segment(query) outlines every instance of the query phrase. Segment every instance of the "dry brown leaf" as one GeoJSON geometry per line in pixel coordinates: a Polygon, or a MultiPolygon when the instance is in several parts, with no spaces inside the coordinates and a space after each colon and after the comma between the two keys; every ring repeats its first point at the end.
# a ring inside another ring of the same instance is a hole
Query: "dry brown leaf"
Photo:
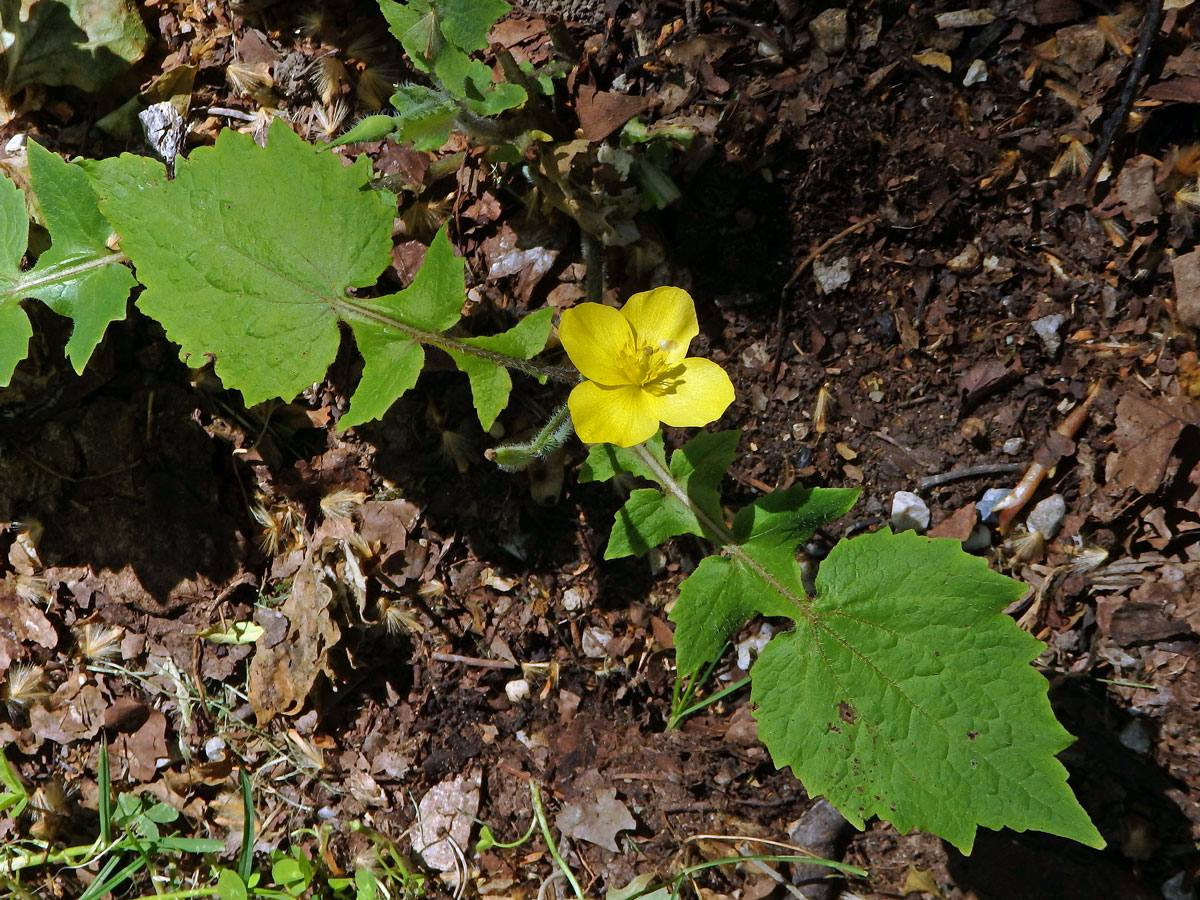
{"type": "Polygon", "coordinates": [[[575,100],[576,112],[579,118],[582,135],[589,141],[602,141],[636,115],[648,108],[649,102],[646,98],[613,92],[597,91],[595,87],[590,85],[580,85],[575,100]]]}
{"type": "Polygon", "coordinates": [[[636,829],[636,823],[625,804],[616,798],[616,792],[613,787],[594,789],[584,796],[566,804],[556,818],[556,825],[565,836],[587,841],[615,852],[619,849],[615,838],[620,831],[636,829]]]}
{"type": "Polygon", "coordinates": [[[332,674],[328,661],[328,652],[340,639],[341,631],[330,615],[335,592],[324,580],[321,553],[324,534],[319,529],[310,542],[310,550],[293,579],[291,592],[278,611],[287,621],[286,636],[273,645],[261,640],[249,667],[248,696],[259,724],[265,724],[279,714],[292,715],[300,711],[319,676],[332,674]]]}
{"type": "Polygon", "coordinates": [[[1200,427],[1200,411],[1195,402],[1180,396],[1164,396],[1151,400],[1128,392],[1119,401],[1116,411],[1116,427],[1113,439],[1115,449],[1106,460],[1105,478],[1107,483],[1122,488],[1132,486],[1144,495],[1156,491],[1166,474],[1171,454],[1184,428],[1189,426],[1200,427]]]}

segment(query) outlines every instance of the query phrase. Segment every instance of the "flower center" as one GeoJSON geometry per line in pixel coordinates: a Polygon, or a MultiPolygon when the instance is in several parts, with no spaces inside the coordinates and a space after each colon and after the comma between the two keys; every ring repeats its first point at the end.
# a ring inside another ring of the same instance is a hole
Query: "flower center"
{"type": "Polygon", "coordinates": [[[633,341],[626,345],[620,356],[620,366],[631,382],[649,390],[664,392],[670,389],[668,379],[673,369],[679,368],[670,364],[668,352],[671,348],[670,342],[664,341],[657,347],[633,341]]]}

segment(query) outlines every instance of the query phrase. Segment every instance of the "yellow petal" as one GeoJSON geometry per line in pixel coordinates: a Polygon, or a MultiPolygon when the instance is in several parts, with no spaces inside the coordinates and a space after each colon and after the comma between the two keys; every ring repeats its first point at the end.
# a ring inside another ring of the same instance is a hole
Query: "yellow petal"
{"type": "Polygon", "coordinates": [[[592,381],[585,381],[574,388],[568,398],[568,404],[577,435],[584,443],[610,443],[623,447],[629,447],[649,439],[658,430],[659,420],[651,409],[653,405],[649,394],[638,386],[605,387],[592,381]]]}
{"type": "Polygon", "coordinates": [[[607,385],[629,384],[629,378],[618,366],[619,355],[633,339],[633,333],[628,321],[618,310],[596,303],[587,302],[568,309],[562,315],[559,327],[559,338],[571,361],[585,378],[607,385]]]}
{"type": "Polygon", "coordinates": [[[631,296],[621,312],[636,332],[639,344],[663,351],[670,365],[675,365],[683,360],[690,342],[700,332],[693,300],[687,292],[677,287],[665,286],[631,296]]]}
{"type": "Polygon", "coordinates": [[[677,427],[699,427],[714,421],[722,415],[734,399],[734,390],[729,377],[719,365],[707,359],[694,357],[682,361],[683,372],[675,377],[673,389],[656,397],[653,410],[663,423],[677,427]]]}

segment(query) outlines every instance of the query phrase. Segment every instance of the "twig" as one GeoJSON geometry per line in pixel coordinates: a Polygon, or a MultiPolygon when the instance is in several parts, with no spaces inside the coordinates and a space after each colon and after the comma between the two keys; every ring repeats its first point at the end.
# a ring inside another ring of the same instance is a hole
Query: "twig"
{"type": "Polygon", "coordinates": [[[1021,463],[1005,463],[1001,464],[981,465],[956,469],[924,478],[917,484],[916,491],[921,493],[952,482],[986,476],[1014,474],[1022,469],[1021,463]]]}
{"type": "Polygon", "coordinates": [[[431,657],[436,661],[452,663],[459,663],[473,667],[495,669],[514,669],[519,668],[517,664],[501,660],[473,657],[450,653],[440,653],[434,652],[431,657]]]}
{"type": "MultiPolygon", "coordinates": [[[[997,515],[997,530],[1003,536],[1009,531],[1016,516],[1025,506],[1045,477],[1050,469],[1034,460],[1029,466],[1018,485],[993,508],[997,515]]],[[[1100,382],[1093,383],[1084,400],[1066,416],[1055,430],[1058,434],[1072,440],[1087,418],[1088,411],[1100,388],[1100,382]]]]}
{"type": "Polygon", "coordinates": [[[785,309],[784,295],[787,291],[812,263],[838,241],[865,228],[882,217],[882,213],[875,213],[860,221],[845,228],[810,252],[797,266],[782,288],[775,327],[777,334],[777,339],[773,354],[774,359],[771,377],[772,386],[777,383],[782,360],[782,353],[786,334],[783,328],[785,309]]]}
{"type": "Polygon", "coordinates": [[[1125,124],[1137,85],[1148,65],[1149,53],[1163,18],[1163,0],[1151,0],[1147,4],[1137,49],[1117,104],[1104,124],[1097,149],[1084,177],[1083,184],[1085,189],[1090,189],[1115,140],[1125,124]]]}

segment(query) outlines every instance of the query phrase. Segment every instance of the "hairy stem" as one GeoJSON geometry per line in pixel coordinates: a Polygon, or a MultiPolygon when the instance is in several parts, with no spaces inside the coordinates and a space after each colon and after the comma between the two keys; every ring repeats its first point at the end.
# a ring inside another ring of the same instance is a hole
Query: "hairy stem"
{"type": "Polygon", "coordinates": [[[527,360],[472,345],[438,332],[429,331],[407,324],[383,311],[348,298],[342,298],[335,302],[336,310],[349,320],[355,318],[398,331],[415,341],[447,351],[452,351],[486,360],[495,364],[520,371],[535,377],[546,378],[573,385],[579,381],[578,373],[572,368],[535,363],[527,360]]]}
{"type": "Polygon", "coordinates": [[[725,524],[715,520],[695,504],[685,490],[658,461],[643,443],[631,449],[649,469],[665,491],[687,506],[705,530],[712,538],[722,552],[740,562],[757,575],[773,590],[793,604],[802,615],[812,618],[808,598],[794,593],[786,587],[759,562],[745,551],[725,524]]]}

